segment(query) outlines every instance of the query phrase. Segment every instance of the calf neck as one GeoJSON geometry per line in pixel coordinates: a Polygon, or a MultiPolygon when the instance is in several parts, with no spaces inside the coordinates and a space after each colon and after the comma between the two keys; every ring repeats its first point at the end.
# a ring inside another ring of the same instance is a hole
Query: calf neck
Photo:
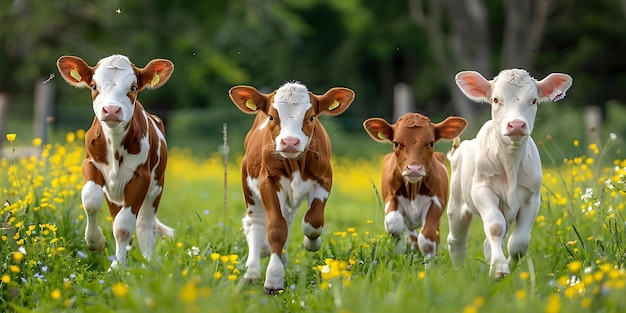
{"type": "Polygon", "coordinates": [[[384,159],[382,178],[382,193],[385,204],[385,230],[397,239],[406,231],[413,250],[419,250],[425,257],[427,264],[435,253],[439,242],[439,220],[445,209],[448,191],[448,174],[444,163],[445,159],[444,154],[434,151],[434,144],[441,139],[453,139],[460,135],[468,123],[460,117],[450,117],[437,124],[432,123],[429,118],[417,113],[408,113],[398,119],[395,124],[388,124],[383,118],[368,118],[363,124],[365,129],[372,139],[379,142],[387,142],[393,144],[393,152],[387,154],[384,159]],[[421,232],[417,231],[421,226],[421,232]]]}
{"type": "Polygon", "coordinates": [[[269,254],[270,258],[264,283],[265,294],[275,294],[284,288],[284,268],[287,264],[286,241],[297,209],[306,197],[309,206],[303,218],[304,246],[308,251],[317,251],[321,246],[321,238],[324,222],[324,208],[332,186],[332,171],[330,163],[331,146],[329,138],[318,118],[321,114],[338,115],[345,111],[354,99],[354,92],[346,88],[332,88],[322,96],[311,93],[304,85],[297,83],[286,83],[270,94],[264,94],[249,86],[234,86],[229,92],[231,99],[239,109],[245,113],[257,115],[245,139],[245,153],[242,163],[242,186],[248,214],[242,220],[249,250],[244,278],[251,283],[261,278],[260,258],[269,254]]]}
{"type": "Polygon", "coordinates": [[[79,88],[90,87],[95,117],[91,126],[85,135],[86,157],[82,165],[84,184],[82,190],[82,202],[87,218],[85,237],[87,245],[90,249],[100,251],[105,248],[105,239],[97,221],[98,216],[103,200],[107,202],[113,222],[113,233],[116,243],[116,253],[111,268],[125,265],[127,247],[136,228],[138,245],[144,257],[150,260],[153,250],[157,234],[172,236],[173,230],[163,224],[155,217],[163,189],[167,154],[163,123],[158,117],[145,111],[137,99],[139,91],[145,88],[158,88],[167,82],[173,70],[173,65],[169,60],[157,59],[151,61],[143,68],[137,68],[126,56],[114,55],[100,60],[93,68],[77,56],[63,56],[56,62],[61,75],[69,84],[79,88]]]}
{"type": "Polygon", "coordinates": [[[453,263],[458,266],[464,262],[467,249],[469,226],[474,214],[479,215],[482,220],[486,237],[483,246],[485,258],[490,263],[490,275],[497,279],[510,275],[510,268],[526,253],[530,243],[530,235],[540,204],[540,189],[542,178],[541,164],[537,148],[531,137],[538,105],[545,101],[556,101],[562,99],[572,83],[571,76],[554,72],[539,82],[532,78],[524,69],[510,69],[501,72],[490,82],[477,72],[462,72],[456,75],[457,86],[472,100],[487,102],[491,105],[491,119],[484,124],[474,139],[464,141],[448,154],[452,169],[448,213],[450,231],[447,242],[453,263]],[[508,259],[504,256],[503,243],[510,226],[515,221],[516,225],[508,240],[508,259]]]}

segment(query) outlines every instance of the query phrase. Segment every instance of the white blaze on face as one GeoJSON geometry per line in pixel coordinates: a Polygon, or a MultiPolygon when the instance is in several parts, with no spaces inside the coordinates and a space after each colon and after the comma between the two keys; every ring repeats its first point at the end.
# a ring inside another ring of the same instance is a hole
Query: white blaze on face
{"type": "Polygon", "coordinates": [[[96,97],[93,101],[93,107],[96,117],[105,125],[113,128],[122,125],[126,125],[130,120],[134,111],[134,99],[129,99],[128,94],[137,80],[135,73],[130,61],[127,57],[119,55],[116,55],[101,59],[94,73],[93,77],[98,93],[96,97]]]}
{"type": "Polygon", "coordinates": [[[276,149],[284,158],[293,158],[302,153],[308,144],[310,138],[303,132],[303,126],[305,114],[312,106],[307,88],[303,85],[296,83],[286,83],[278,89],[274,97],[274,103],[271,104],[278,112],[280,123],[280,132],[275,140],[276,145],[276,149]]]}
{"type": "Polygon", "coordinates": [[[536,81],[524,70],[516,69],[503,71],[494,79],[491,103],[492,103],[492,115],[494,124],[499,130],[502,135],[509,137],[512,141],[517,141],[530,135],[533,129],[539,97],[536,81]]]}

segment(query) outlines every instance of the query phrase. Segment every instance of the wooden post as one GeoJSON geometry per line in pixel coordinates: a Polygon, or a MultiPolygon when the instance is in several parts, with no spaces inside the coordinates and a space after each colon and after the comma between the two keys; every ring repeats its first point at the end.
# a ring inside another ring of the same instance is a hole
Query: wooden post
{"type": "Polygon", "coordinates": [[[33,138],[41,138],[43,146],[48,143],[48,119],[54,116],[54,96],[55,94],[54,85],[43,79],[39,79],[36,83],[35,88],[33,127],[33,138]]]}
{"type": "Polygon", "coordinates": [[[583,114],[583,118],[587,136],[586,140],[588,145],[592,143],[600,143],[601,137],[602,115],[602,111],[600,107],[591,105],[584,108],[583,114]]]}
{"type": "Polygon", "coordinates": [[[6,133],[7,129],[6,125],[9,102],[9,97],[8,93],[0,93],[0,154],[1,156],[2,146],[6,139],[5,138],[6,133]]]}
{"type": "Polygon", "coordinates": [[[399,83],[395,84],[394,88],[393,119],[394,117],[393,124],[400,117],[405,114],[411,112],[415,112],[415,105],[414,101],[413,92],[410,85],[405,83],[399,83]]]}
{"type": "Polygon", "coordinates": [[[223,229],[223,238],[225,238],[226,223],[227,219],[226,217],[227,211],[228,187],[228,159],[229,149],[227,137],[227,123],[223,123],[223,144],[222,148],[223,158],[224,173],[223,190],[223,214],[224,212],[223,219],[224,217],[223,224],[224,228],[223,229]]]}

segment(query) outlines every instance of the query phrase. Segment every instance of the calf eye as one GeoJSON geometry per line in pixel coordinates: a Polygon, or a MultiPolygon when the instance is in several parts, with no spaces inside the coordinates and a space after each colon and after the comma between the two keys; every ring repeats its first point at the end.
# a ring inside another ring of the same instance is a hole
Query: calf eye
{"type": "Polygon", "coordinates": [[[95,91],[96,89],[97,91],[97,86],[94,84],[92,84],[91,87],[91,89],[95,91]]]}
{"type": "Polygon", "coordinates": [[[134,86],[134,85],[130,88],[131,92],[133,92],[137,91],[137,86],[134,86]]]}
{"type": "Polygon", "coordinates": [[[434,146],[434,142],[430,142],[428,146],[431,148],[435,147],[434,146]]]}
{"type": "Polygon", "coordinates": [[[313,122],[315,118],[315,117],[316,116],[312,115],[309,120],[309,122],[313,122]]]}
{"type": "Polygon", "coordinates": [[[537,99],[533,99],[532,101],[532,105],[536,105],[537,103],[537,99]]]}
{"type": "Polygon", "coordinates": [[[399,143],[394,141],[393,143],[395,148],[399,148],[400,146],[400,144],[399,143]]]}
{"type": "Polygon", "coordinates": [[[271,121],[275,120],[274,119],[272,115],[269,115],[269,120],[271,121]]]}
{"type": "Polygon", "coordinates": [[[493,101],[494,104],[499,104],[499,100],[496,98],[494,98],[493,101]]]}

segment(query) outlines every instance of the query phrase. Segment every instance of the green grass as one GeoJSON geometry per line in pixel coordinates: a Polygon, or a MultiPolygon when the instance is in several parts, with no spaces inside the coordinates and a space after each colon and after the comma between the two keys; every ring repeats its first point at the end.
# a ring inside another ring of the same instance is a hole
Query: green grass
{"type": "Polygon", "coordinates": [[[108,271],[109,256],[115,254],[107,208],[103,209],[99,222],[107,238],[107,248],[101,253],[88,251],[83,241],[84,223],[80,200],[82,146],[70,138],[69,142],[51,146],[42,158],[7,158],[0,160],[0,191],[11,204],[0,211],[16,228],[5,227],[0,250],[0,312],[382,312],[409,311],[432,312],[492,312],[500,309],[509,312],[622,312],[626,310],[624,256],[624,179],[626,160],[602,160],[600,151],[611,149],[612,140],[597,150],[579,146],[580,157],[564,161],[553,141],[541,147],[556,161],[544,160],[543,202],[533,232],[529,252],[507,278],[497,282],[488,277],[488,265],[482,256],[483,226],[478,218],[472,223],[466,267],[452,268],[445,242],[448,231],[446,216],[441,221],[441,243],[433,267],[426,269],[420,254],[407,250],[402,254],[393,253],[395,242],[384,232],[382,206],[379,196],[380,159],[336,159],[334,185],[327,207],[322,249],[314,253],[306,252],[302,246],[301,220],[304,208],[297,213],[288,243],[289,264],[286,270],[286,290],[278,296],[264,296],[262,282],[250,285],[242,281],[247,248],[240,221],[245,212],[236,157],[232,157],[228,172],[225,209],[222,162],[218,155],[202,158],[172,148],[164,193],[159,212],[159,219],[177,230],[173,239],[158,240],[153,259],[145,263],[136,247],[131,250],[126,270],[108,271]],[[613,184],[613,190],[605,182],[608,178],[613,184]]]}

